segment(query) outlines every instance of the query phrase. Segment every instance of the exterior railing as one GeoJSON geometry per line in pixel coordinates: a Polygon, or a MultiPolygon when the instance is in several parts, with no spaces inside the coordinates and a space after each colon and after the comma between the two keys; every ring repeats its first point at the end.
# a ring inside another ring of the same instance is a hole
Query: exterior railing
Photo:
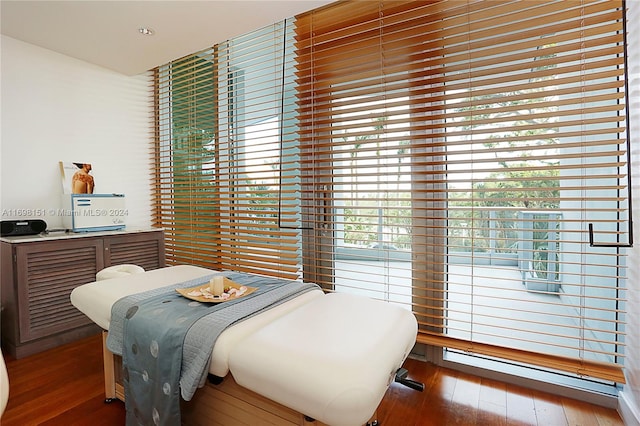
{"type": "MultiPolygon", "coordinates": [[[[452,215],[448,220],[447,263],[452,264],[518,266],[522,277],[522,282],[528,290],[535,291],[558,292],[560,288],[560,226],[562,219],[562,213],[550,211],[522,211],[496,208],[492,210],[476,210],[470,217],[468,211],[458,217],[452,215]]],[[[387,261],[408,262],[412,260],[410,247],[394,246],[394,241],[367,246],[349,245],[337,245],[335,252],[336,260],[387,261]]],[[[380,233],[377,240],[382,241],[384,236],[380,233]]]]}

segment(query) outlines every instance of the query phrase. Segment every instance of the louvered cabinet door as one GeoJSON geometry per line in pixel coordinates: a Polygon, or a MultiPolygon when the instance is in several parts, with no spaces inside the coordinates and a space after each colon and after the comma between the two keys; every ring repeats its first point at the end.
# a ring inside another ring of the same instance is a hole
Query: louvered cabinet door
{"type": "Polygon", "coordinates": [[[164,237],[164,232],[160,230],[156,231],[135,234],[127,234],[105,237],[104,240],[104,255],[105,267],[123,264],[134,264],[142,267],[146,270],[158,269],[165,266],[164,237]]]}
{"type": "Polygon", "coordinates": [[[80,238],[60,241],[26,244],[21,244],[16,247],[16,266],[19,315],[20,342],[24,343],[29,341],[86,325],[91,324],[90,320],[70,303],[70,293],[75,287],[94,281],[96,273],[104,267],[103,250],[103,241],[98,238],[80,238]]]}

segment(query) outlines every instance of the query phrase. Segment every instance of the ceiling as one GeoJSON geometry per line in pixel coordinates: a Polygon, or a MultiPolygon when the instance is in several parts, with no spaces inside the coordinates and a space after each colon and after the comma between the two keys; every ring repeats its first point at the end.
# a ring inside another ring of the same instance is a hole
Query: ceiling
{"type": "Polygon", "coordinates": [[[209,47],[215,44],[332,2],[334,0],[209,0],[192,1],[186,0],[161,1],[149,0],[126,1],[110,0],[57,1],[53,0],[0,0],[0,28],[1,34],[45,48],[128,75],[137,75],[157,66],[209,47]],[[154,29],[154,36],[144,36],[138,32],[141,27],[154,29]]]}

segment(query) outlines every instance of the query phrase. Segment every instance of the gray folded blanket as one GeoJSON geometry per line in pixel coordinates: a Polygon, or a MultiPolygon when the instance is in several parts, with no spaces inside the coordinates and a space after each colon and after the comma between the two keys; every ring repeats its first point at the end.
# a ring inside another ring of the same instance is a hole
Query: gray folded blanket
{"type": "Polygon", "coordinates": [[[222,303],[202,303],[188,299],[178,294],[174,289],[206,285],[215,274],[173,285],[125,297],[116,302],[112,308],[110,327],[107,339],[107,347],[111,352],[122,356],[127,425],[167,425],[180,424],[180,395],[187,401],[191,399],[198,387],[203,386],[206,380],[211,356],[216,339],[227,327],[289,300],[305,292],[319,288],[318,285],[241,273],[220,273],[228,278],[240,284],[259,288],[254,293],[222,303]]]}

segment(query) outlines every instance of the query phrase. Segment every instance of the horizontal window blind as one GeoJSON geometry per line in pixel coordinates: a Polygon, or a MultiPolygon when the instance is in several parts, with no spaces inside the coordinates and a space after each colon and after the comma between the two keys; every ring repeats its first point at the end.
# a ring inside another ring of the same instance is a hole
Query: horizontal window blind
{"type": "Polygon", "coordinates": [[[592,223],[596,241],[618,244],[628,238],[623,11],[620,1],[466,1],[428,2],[339,2],[297,17],[296,40],[296,68],[300,139],[301,200],[304,235],[303,265],[306,278],[330,290],[355,292],[407,306],[418,318],[420,342],[623,383],[624,248],[590,247],[588,228],[592,223]]]}
{"type": "Polygon", "coordinates": [[[156,138],[155,151],[155,225],[165,228],[167,260],[171,264],[195,264],[217,269],[227,269],[290,278],[299,278],[299,207],[293,195],[296,189],[295,179],[282,164],[283,151],[295,156],[295,149],[289,146],[295,137],[295,122],[291,121],[292,100],[285,99],[291,92],[293,60],[285,56],[293,53],[284,47],[292,41],[292,27],[283,22],[236,38],[155,69],[156,138]]]}

